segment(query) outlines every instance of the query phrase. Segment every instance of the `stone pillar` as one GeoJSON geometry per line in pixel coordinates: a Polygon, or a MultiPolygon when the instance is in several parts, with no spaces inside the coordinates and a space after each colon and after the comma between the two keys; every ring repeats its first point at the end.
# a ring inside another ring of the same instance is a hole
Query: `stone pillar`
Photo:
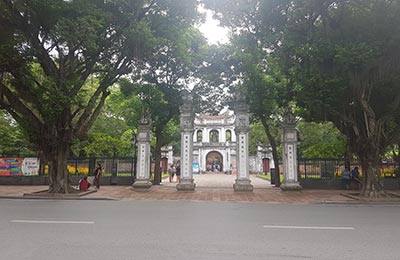
{"type": "Polygon", "coordinates": [[[137,172],[136,181],[132,184],[133,188],[140,190],[147,190],[151,187],[152,183],[150,181],[150,173],[151,167],[150,156],[151,134],[152,134],[151,127],[151,122],[147,115],[144,114],[139,122],[137,138],[138,157],[137,172]]]}
{"type": "Polygon", "coordinates": [[[295,127],[296,123],[295,117],[291,111],[288,111],[286,115],[284,116],[282,141],[283,145],[283,156],[284,176],[284,180],[280,187],[283,191],[290,190],[303,190],[299,182],[298,183],[297,164],[297,131],[295,127]]]}
{"type": "Polygon", "coordinates": [[[248,142],[249,122],[248,107],[243,101],[239,101],[235,108],[236,119],[235,120],[236,146],[237,175],[237,177],[233,186],[235,191],[253,191],[253,187],[249,178],[249,173],[248,142]]]}
{"type": "Polygon", "coordinates": [[[181,142],[181,162],[180,160],[181,173],[180,180],[176,187],[178,191],[194,191],[196,185],[195,184],[193,178],[192,166],[193,160],[193,124],[194,116],[192,104],[192,97],[189,92],[185,91],[183,94],[183,104],[180,108],[180,112],[181,142]]]}

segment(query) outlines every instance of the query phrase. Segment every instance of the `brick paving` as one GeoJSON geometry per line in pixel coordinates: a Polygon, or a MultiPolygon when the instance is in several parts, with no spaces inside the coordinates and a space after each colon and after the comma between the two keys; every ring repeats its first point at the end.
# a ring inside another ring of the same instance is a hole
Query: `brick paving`
{"type": "Polygon", "coordinates": [[[284,192],[277,188],[268,188],[262,189],[258,188],[251,192],[234,192],[232,188],[198,188],[193,192],[178,192],[174,187],[154,186],[148,191],[144,192],[133,190],[129,187],[104,186],[98,192],[87,195],[88,198],[100,198],[102,197],[125,200],[182,200],[213,201],[221,201],[258,202],[294,204],[309,203],[318,203],[330,201],[351,201],[353,200],[339,194],[343,191],[327,190],[306,190],[298,192],[284,192]]]}
{"type": "MultiPolygon", "coordinates": [[[[250,177],[254,188],[254,192],[237,192],[233,191],[233,185],[236,175],[227,175],[220,173],[207,173],[209,174],[194,175],[196,186],[195,192],[184,192],[176,190],[176,183],[169,183],[167,178],[163,180],[162,185],[153,186],[147,191],[138,191],[133,189],[129,186],[103,186],[96,192],[77,199],[105,199],[128,200],[180,200],[203,201],[227,201],[250,202],[260,202],[282,204],[299,204],[310,203],[333,202],[345,202],[354,201],[353,199],[340,195],[344,191],[338,190],[306,190],[300,191],[284,192],[270,184],[269,181],[253,176],[250,177]]],[[[46,190],[48,186],[4,186],[0,185],[0,196],[4,198],[11,197],[23,197],[23,193],[29,193],[46,190]]]]}

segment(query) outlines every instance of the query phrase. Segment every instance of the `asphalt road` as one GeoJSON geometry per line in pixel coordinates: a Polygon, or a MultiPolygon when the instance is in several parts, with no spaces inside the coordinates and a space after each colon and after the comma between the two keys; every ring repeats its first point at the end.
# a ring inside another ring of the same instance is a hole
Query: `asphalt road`
{"type": "Polygon", "coordinates": [[[357,259],[370,260],[400,259],[400,229],[399,220],[400,206],[326,205],[276,205],[261,203],[164,201],[98,201],[26,200],[0,200],[0,259],[15,260],[29,259],[46,260],[83,259],[90,260],[139,259],[137,260],[158,259],[166,260],[175,259],[233,260],[260,259],[284,260],[313,259],[324,260],[357,259]]]}

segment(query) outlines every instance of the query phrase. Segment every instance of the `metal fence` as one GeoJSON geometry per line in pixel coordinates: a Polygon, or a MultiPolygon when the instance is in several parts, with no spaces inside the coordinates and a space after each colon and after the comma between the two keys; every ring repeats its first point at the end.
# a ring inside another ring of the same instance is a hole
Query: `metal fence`
{"type": "Polygon", "coordinates": [[[75,175],[90,175],[93,171],[97,163],[101,164],[103,168],[103,176],[134,176],[135,172],[135,158],[131,157],[117,158],[119,157],[100,157],[98,158],[71,158],[67,160],[67,165],[69,173],[75,175]]]}
{"type": "MultiPolygon", "coordinates": [[[[341,178],[341,173],[345,166],[345,161],[342,159],[309,159],[303,158],[298,160],[298,175],[300,179],[330,179],[341,178]]],[[[399,172],[398,164],[386,162],[381,162],[380,167],[381,177],[391,178],[396,177],[399,172]]],[[[362,170],[358,162],[350,162],[350,170],[357,166],[359,167],[360,174],[362,175],[362,170]]]]}
{"type": "Polygon", "coordinates": [[[338,172],[341,172],[341,169],[344,168],[344,161],[335,159],[300,159],[298,162],[298,172],[299,178],[306,179],[330,179],[334,178],[338,176],[338,172]]]}

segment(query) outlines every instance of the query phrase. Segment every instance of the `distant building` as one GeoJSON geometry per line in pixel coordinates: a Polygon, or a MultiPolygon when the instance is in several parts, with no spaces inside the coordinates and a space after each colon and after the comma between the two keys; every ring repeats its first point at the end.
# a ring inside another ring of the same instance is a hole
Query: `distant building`
{"type": "MultiPolygon", "coordinates": [[[[235,116],[232,111],[228,111],[223,114],[214,116],[208,115],[196,115],[194,120],[193,143],[193,163],[199,166],[200,172],[211,171],[219,171],[236,174],[236,147],[235,120],[235,116]]],[[[251,173],[263,173],[270,172],[270,168],[274,168],[270,146],[260,145],[257,148],[257,154],[249,157],[249,169],[251,173]]],[[[172,158],[172,147],[163,147],[163,154],[163,170],[166,169],[167,162],[167,158],[172,158]],[[166,152],[168,149],[168,156],[166,152]]],[[[179,161],[179,156],[172,159],[168,159],[168,163],[179,161]]]]}
{"type": "Polygon", "coordinates": [[[200,171],[222,171],[226,172],[235,170],[236,164],[236,145],[235,122],[235,115],[230,111],[228,111],[221,115],[212,116],[208,115],[196,115],[194,120],[193,153],[193,162],[197,162],[199,165],[200,171]]]}

